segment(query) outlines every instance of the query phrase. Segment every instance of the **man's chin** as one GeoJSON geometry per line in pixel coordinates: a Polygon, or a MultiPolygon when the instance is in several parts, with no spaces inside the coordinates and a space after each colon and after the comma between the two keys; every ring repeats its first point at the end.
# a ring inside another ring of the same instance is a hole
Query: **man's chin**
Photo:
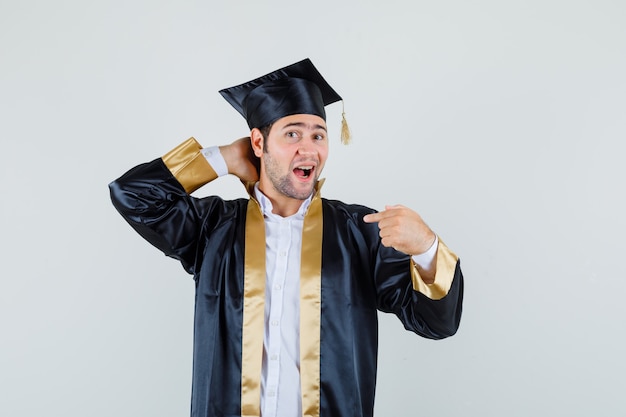
{"type": "Polygon", "coordinates": [[[298,187],[297,190],[295,186],[290,193],[287,194],[289,197],[300,200],[305,200],[310,197],[314,189],[314,182],[309,185],[307,183],[307,187],[298,187]]]}

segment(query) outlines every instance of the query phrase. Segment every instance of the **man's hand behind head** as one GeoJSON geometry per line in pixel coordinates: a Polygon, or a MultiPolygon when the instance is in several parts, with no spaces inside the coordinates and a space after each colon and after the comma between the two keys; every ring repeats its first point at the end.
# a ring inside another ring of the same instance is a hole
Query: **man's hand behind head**
{"type": "Polygon", "coordinates": [[[219,148],[228,168],[228,172],[236,176],[244,182],[258,181],[259,177],[260,162],[259,158],[255,156],[251,146],[250,137],[245,137],[235,141],[229,145],[221,146],[219,148]]]}

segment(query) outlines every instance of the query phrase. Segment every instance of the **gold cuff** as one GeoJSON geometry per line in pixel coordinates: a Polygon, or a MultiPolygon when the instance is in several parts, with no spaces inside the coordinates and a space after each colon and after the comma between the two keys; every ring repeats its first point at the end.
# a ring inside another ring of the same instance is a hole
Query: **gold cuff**
{"type": "Polygon", "coordinates": [[[411,275],[414,290],[420,292],[429,298],[435,300],[441,299],[447,295],[451,287],[455,272],[458,259],[457,255],[455,254],[439,239],[436,257],[436,269],[434,282],[431,284],[426,284],[420,276],[417,265],[411,260],[411,275]]]}
{"type": "Polygon", "coordinates": [[[184,188],[187,193],[191,193],[207,183],[219,177],[201,152],[202,147],[193,136],[163,156],[162,160],[174,176],[184,188]]]}

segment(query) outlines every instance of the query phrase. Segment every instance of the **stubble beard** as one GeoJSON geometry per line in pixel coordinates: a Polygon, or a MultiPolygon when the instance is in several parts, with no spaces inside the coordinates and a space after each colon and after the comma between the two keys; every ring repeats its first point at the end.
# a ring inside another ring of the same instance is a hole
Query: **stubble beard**
{"type": "Polygon", "coordinates": [[[316,181],[311,181],[311,186],[303,190],[297,189],[294,185],[293,180],[289,177],[289,173],[281,176],[279,164],[273,159],[269,153],[264,153],[264,162],[266,174],[275,190],[284,195],[290,198],[301,200],[307,199],[311,194],[316,181]]]}

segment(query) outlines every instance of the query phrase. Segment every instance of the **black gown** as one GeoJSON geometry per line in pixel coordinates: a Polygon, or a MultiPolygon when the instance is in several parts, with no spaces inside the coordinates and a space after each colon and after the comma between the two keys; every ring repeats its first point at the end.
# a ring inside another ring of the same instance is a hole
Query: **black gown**
{"type": "MultiPolygon", "coordinates": [[[[263,345],[264,260],[265,254],[263,217],[254,198],[227,201],[215,196],[196,198],[189,193],[217,176],[199,152],[200,146],[194,141],[180,146],[164,157],[134,168],[110,184],[111,197],[115,207],[138,233],[167,255],[180,261],[186,271],[194,276],[196,288],[193,362],[192,417],[259,416],[260,370],[263,345]]],[[[301,290],[301,374],[303,415],[329,417],[354,416],[373,416],[378,344],[377,311],[394,313],[407,329],[427,338],[440,339],[453,335],[458,329],[462,312],[463,279],[458,258],[440,241],[438,249],[435,284],[425,286],[409,256],[381,245],[377,225],[363,222],[363,216],[375,211],[366,207],[321,198],[318,190],[305,217],[303,234],[301,290]]]]}

